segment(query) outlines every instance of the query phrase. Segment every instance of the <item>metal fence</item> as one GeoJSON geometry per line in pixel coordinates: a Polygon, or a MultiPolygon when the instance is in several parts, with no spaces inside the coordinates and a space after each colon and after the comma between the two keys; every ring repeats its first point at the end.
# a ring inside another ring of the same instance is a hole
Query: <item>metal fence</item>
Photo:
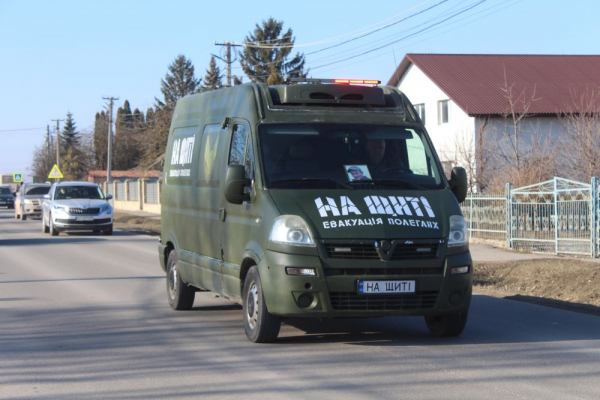
{"type": "Polygon", "coordinates": [[[506,225],[507,197],[505,193],[490,193],[486,194],[474,193],[469,193],[466,199],[461,205],[461,207],[469,228],[470,237],[506,241],[506,225]]]}
{"type": "Polygon", "coordinates": [[[125,183],[123,182],[116,182],[115,185],[115,192],[114,196],[115,200],[120,201],[126,201],[125,192],[125,183]]]}
{"type": "Polygon", "coordinates": [[[551,180],[533,185],[513,189],[508,183],[506,193],[480,194],[469,194],[461,206],[470,231],[470,237],[487,239],[506,240],[507,247],[518,250],[558,254],[570,254],[594,257],[600,253],[600,241],[598,237],[600,214],[600,198],[598,192],[598,178],[593,178],[591,184],[583,183],[556,177],[551,180]]]}
{"type": "Polygon", "coordinates": [[[146,203],[151,204],[158,204],[159,202],[159,192],[158,194],[159,187],[158,182],[147,182],[145,186],[145,199],[146,203]]]}
{"type": "Polygon", "coordinates": [[[139,201],[139,185],[138,181],[129,181],[125,183],[128,185],[128,201],[139,201]]]}

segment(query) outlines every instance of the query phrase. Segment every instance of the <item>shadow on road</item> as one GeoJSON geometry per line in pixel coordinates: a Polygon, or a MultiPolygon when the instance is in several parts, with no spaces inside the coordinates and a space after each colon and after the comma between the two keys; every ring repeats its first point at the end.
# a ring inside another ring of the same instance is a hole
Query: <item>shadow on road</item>
{"type": "Polygon", "coordinates": [[[87,243],[102,242],[108,240],[103,238],[78,238],[80,239],[72,238],[41,237],[39,238],[9,239],[0,240],[0,246],[21,246],[44,245],[55,245],[58,243],[62,243],[66,244],[73,243],[87,243]]]}

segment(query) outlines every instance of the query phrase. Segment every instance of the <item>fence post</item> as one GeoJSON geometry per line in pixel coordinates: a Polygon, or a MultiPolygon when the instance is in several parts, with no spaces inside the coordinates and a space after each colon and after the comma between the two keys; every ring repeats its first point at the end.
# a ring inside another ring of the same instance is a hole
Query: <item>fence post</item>
{"type": "Polygon", "coordinates": [[[592,258],[596,258],[598,255],[598,233],[599,229],[598,222],[599,221],[598,214],[600,211],[597,196],[598,178],[594,176],[591,180],[591,202],[590,200],[591,216],[592,221],[591,224],[591,237],[592,245],[591,252],[592,258]]]}
{"type": "Polygon", "coordinates": [[[144,178],[138,180],[138,193],[139,209],[142,210],[145,208],[143,206],[145,202],[145,194],[146,182],[144,178]]]}
{"type": "Polygon", "coordinates": [[[125,196],[124,200],[127,202],[130,200],[129,191],[129,182],[131,181],[130,179],[126,179],[124,182],[124,186],[125,196]]]}
{"type": "MultiPolygon", "coordinates": [[[[113,186],[113,198],[115,202],[117,199],[117,181],[112,181],[111,183],[113,186]]],[[[113,203],[114,205],[114,202],[113,203]]]]}
{"type": "Polygon", "coordinates": [[[558,211],[559,213],[558,204],[558,195],[557,178],[555,175],[553,184],[554,198],[554,209],[555,231],[555,254],[558,254],[558,250],[559,224],[559,216],[558,211]]]}
{"type": "Polygon", "coordinates": [[[505,193],[506,199],[506,247],[510,249],[512,246],[512,210],[511,199],[512,183],[506,183],[506,195],[505,193]]]}
{"type": "Polygon", "coordinates": [[[472,230],[473,222],[473,198],[474,194],[472,192],[470,195],[470,200],[469,219],[469,238],[471,239],[473,236],[472,230]]]}
{"type": "Polygon", "coordinates": [[[162,188],[162,183],[163,183],[161,179],[160,178],[157,182],[157,202],[160,206],[162,200],[161,196],[162,188]]]}

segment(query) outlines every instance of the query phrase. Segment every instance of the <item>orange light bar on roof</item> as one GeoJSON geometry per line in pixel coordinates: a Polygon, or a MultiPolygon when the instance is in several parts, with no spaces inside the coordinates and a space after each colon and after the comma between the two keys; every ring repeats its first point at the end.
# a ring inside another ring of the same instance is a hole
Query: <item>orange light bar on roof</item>
{"type": "Polygon", "coordinates": [[[381,83],[381,81],[377,80],[370,80],[350,79],[334,79],[334,83],[349,84],[372,84],[377,85],[381,83]]]}

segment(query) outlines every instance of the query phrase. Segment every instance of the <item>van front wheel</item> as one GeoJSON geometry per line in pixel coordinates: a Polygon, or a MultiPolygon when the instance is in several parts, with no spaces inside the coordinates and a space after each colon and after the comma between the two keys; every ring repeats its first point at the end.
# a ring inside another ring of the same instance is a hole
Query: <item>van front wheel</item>
{"type": "Polygon", "coordinates": [[[281,322],[280,318],[268,312],[264,298],[258,267],[254,266],[249,270],[244,283],[243,294],[243,316],[245,331],[249,340],[255,343],[266,343],[275,341],[280,331],[281,322]]]}
{"type": "Polygon", "coordinates": [[[428,329],[433,336],[440,337],[450,337],[459,336],[463,331],[466,325],[468,315],[467,311],[459,313],[444,315],[430,316],[426,316],[425,319],[428,329]]]}
{"type": "Polygon", "coordinates": [[[167,273],[166,280],[168,301],[170,306],[173,310],[190,310],[193,305],[195,297],[195,290],[183,282],[182,280],[176,264],[176,253],[173,249],[169,254],[167,265],[167,273]]]}

